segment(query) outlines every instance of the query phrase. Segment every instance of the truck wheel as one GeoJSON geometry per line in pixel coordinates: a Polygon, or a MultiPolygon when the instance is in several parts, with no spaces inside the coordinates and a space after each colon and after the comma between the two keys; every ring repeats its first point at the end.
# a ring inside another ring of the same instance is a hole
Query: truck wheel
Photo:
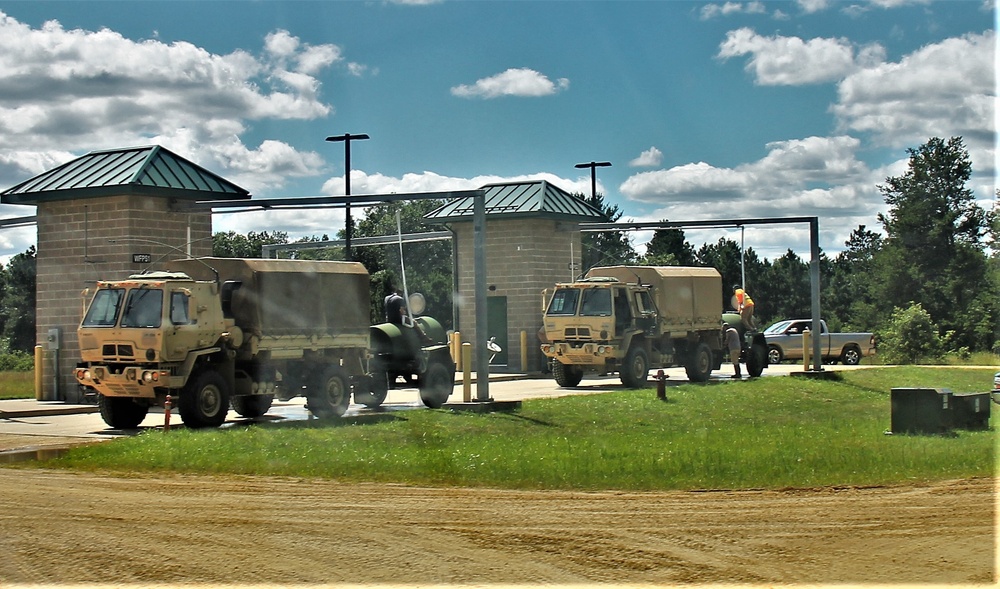
{"type": "Polygon", "coordinates": [[[350,403],[351,392],[348,378],[344,370],[339,366],[334,365],[327,368],[319,379],[308,387],[307,398],[307,407],[316,417],[321,418],[342,417],[346,412],[350,403]]]}
{"type": "Polygon", "coordinates": [[[248,396],[234,396],[231,400],[233,409],[240,415],[247,418],[251,418],[263,416],[270,408],[272,404],[274,395],[250,395],[248,396]]]}
{"type": "Polygon", "coordinates": [[[135,429],[145,418],[148,412],[149,406],[135,402],[132,398],[107,397],[99,394],[98,399],[99,410],[102,418],[106,424],[115,429],[135,429]]]}
{"type": "Polygon", "coordinates": [[[623,384],[630,388],[641,388],[645,386],[647,381],[649,365],[648,358],[644,350],[638,347],[632,347],[627,354],[624,362],[620,370],[620,377],[623,384]]]}
{"type": "Polygon", "coordinates": [[[425,373],[420,379],[420,397],[425,406],[436,409],[441,407],[452,393],[454,388],[454,373],[449,371],[445,365],[439,362],[432,362],[425,373]]]}
{"type": "Polygon", "coordinates": [[[182,392],[178,401],[178,408],[184,424],[189,428],[219,427],[225,420],[230,403],[230,395],[224,378],[212,369],[200,373],[190,380],[182,392]]]}
{"type": "Polygon", "coordinates": [[[694,352],[688,359],[687,365],[685,367],[688,379],[693,382],[706,382],[710,377],[713,365],[713,357],[711,348],[705,343],[701,342],[695,347],[694,352]]]}
{"type": "Polygon", "coordinates": [[[769,346],[768,351],[768,364],[779,364],[783,359],[783,355],[781,349],[776,346],[769,346]]]}
{"type": "Polygon", "coordinates": [[[845,365],[859,365],[861,358],[861,351],[857,346],[851,345],[844,349],[840,358],[841,362],[845,365]]]}
{"type": "Polygon", "coordinates": [[[583,375],[583,370],[574,366],[564,364],[558,361],[554,361],[552,370],[555,380],[559,386],[564,388],[577,386],[581,382],[583,375]]]}
{"type": "Polygon", "coordinates": [[[750,348],[746,362],[748,372],[751,377],[758,377],[762,374],[767,363],[769,352],[767,348],[763,345],[753,343],[750,348]]]}

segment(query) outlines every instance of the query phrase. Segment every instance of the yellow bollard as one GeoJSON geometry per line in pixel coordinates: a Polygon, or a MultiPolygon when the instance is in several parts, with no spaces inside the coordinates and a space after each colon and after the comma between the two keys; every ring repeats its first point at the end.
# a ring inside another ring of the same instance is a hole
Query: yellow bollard
{"type": "Polygon", "coordinates": [[[462,344],[462,353],[461,353],[463,369],[463,402],[471,402],[471,347],[471,343],[467,342],[462,344]]]}
{"type": "Polygon", "coordinates": [[[810,360],[810,330],[804,330],[802,335],[803,337],[803,365],[805,370],[809,370],[810,360]]]}
{"type": "Polygon", "coordinates": [[[42,345],[36,345],[34,349],[34,359],[35,381],[34,379],[35,395],[36,401],[42,401],[44,395],[43,386],[44,351],[42,345]]]}
{"type": "Polygon", "coordinates": [[[452,333],[451,352],[456,365],[456,370],[462,370],[463,363],[462,360],[462,345],[460,332],[456,331],[452,333]]]}
{"type": "Polygon", "coordinates": [[[520,348],[521,370],[523,372],[527,372],[528,360],[527,333],[524,329],[520,333],[520,348]]]}

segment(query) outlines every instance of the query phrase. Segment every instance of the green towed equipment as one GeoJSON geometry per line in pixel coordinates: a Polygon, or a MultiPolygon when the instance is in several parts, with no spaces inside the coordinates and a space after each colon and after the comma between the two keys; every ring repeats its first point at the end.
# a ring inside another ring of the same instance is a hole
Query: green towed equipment
{"type": "Polygon", "coordinates": [[[372,379],[371,393],[355,393],[355,400],[371,408],[379,406],[384,401],[389,389],[396,387],[397,379],[401,377],[407,385],[417,385],[423,405],[432,408],[439,408],[446,402],[454,387],[455,364],[451,357],[446,333],[438,321],[429,316],[415,317],[412,325],[386,323],[370,326],[370,343],[372,356],[369,367],[372,379]]]}
{"type": "Polygon", "coordinates": [[[747,329],[738,313],[723,313],[722,320],[727,326],[735,328],[739,333],[742,346],[740,361],[746,365],[750,377],[759,377],[768,365],[768,347],[765,337],[762,333],[747,329]]]}

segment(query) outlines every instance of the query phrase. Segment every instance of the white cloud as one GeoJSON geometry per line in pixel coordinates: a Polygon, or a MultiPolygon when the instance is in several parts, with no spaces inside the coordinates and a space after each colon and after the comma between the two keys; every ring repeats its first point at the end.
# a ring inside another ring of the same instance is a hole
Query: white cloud
{"type": "MultiPolygon", "coordinates": [[[[507,177],[492,175],[482,175],[470,178],[448,177],[429,171],[418,173],[408,173],[398,178],[377,173],[368,174],[360,170],[351,170],[352,194],[382,194],[468,190],[474,190],[488,184],[544,180],[570,193],[589,194],[591,189],[590,178],[567,179],[545,172],[507,177]]],[[[328,179],[323,185],[322,192],[329,195],[342,195],[346,193],[343,176],[328,179]]],[[[597,189],[602,190],[600,182],[597,189]]]]}
{"type": "Polygon", "coordinates": [[[748,27],[728,32],[726,40],[721,43],[717,57],[723,60],[746,55],[751,55],[745,69],[755,75],[755,83],[762,85],[793,85],[812,84],[839,81],[858,69],[859,63],[868,64],[882,60],[884,48],[876,44],[860,47],[856,57],[854,45],[847,39],[816,38],[805,41],[797,37],[761,36],[748,27]]]}
{"type": "Polygon", "coordinates": [[[569,89],[569,80],[565,78],[558,79],[554,82],[544,75],[534,70],[526,68],[511,68],[499,74],[486,78],[481,79],[470,85],[461,85],[451,88],[452,95],[464,98],[481,98],[490,99],[505,96],[534,97],[551,95],[569,89]]]}
{"type": "Polygon", "coordinates": [[[321,171],[321,162],[314,153],[298,153],[285,143],[265,142],[254,149],[244,145],[240,138],[248,121],[270,119],[312,119],[328,116],[334,109],[319,98],[320,82],[314,75],[341,60],[340,49],[333,45],[309,45],[281,29],[266,36],[260,58],[242,49],[221,56],[186,42],[135,41],[110,30],[64,29],[58,21],[49,21],[35,29],[0,11],[0,186],[9,186],[82,153],[95,149],[159,143],[227,177],[232,170],[239,175],[251,165],[260,176],[246,183],[272,187],[281,183],[277,170],[294,175],[313,175],[321,171]]]}
{"type": "Polygon", "coordinates": [[[630,161],[628,165],[631,167],[652,167],[660,165],[663,153],[653,145],[650,149],[644,151],[636,158],[630,161]]]}
{"type": "MultiPolygon", "coordinates": [[[[845,78],[838,86],[838,102],[831,107],[843,130],[870,133],[877,144],[897,147],[921,145],[930,137],[963,136],[970,149],[992,149],[995,132],[995,33],[990,32],[945,40],[922,48],[894,63],[879,63],[858,71],[845,78]]],[[[981,159],[973,162],[978,167],[989,164],[981,159]]]]}
{"type": "Polygon", "coordinates": [[[728,16],[734,14],[763,14],[768,11],[763,1],[753,1],[744,3],[731,1],[720,4],[710,3],[703,6],[700,11],[700,16],[702,20],[709,20],[716,17],[723,16],[728,16]]]}

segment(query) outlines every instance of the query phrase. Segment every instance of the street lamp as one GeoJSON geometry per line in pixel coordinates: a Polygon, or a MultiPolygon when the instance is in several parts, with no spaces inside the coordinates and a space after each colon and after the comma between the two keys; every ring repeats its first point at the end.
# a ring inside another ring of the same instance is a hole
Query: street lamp
{"type": "MultiPolygon", "coordinates": [[[[345,193],[347,197],[351,195],[350,175],[351,169],[351,152],[350,145],[352,140],[366,140],[371,138],[366,134],[346,134],[342,135],[326,137],[326,141],[339,142],[344,142],[345,146],[345,193]]],[[[346,215],[345,222],[345,245],[347,261],[353,261],[352,249],[351,248],[352,226],[351,209],[349,199],[345,208],[346,215]]]]}
{"type": "Polygon", "coordinates": [[[592,192],[592,199],[596,199],[596,167],[608,167],[612,165],[610,162],[598,162],[592,161],[588,163],[582,163],[574,165],[577,168],[591,168],[592,192]]]}

